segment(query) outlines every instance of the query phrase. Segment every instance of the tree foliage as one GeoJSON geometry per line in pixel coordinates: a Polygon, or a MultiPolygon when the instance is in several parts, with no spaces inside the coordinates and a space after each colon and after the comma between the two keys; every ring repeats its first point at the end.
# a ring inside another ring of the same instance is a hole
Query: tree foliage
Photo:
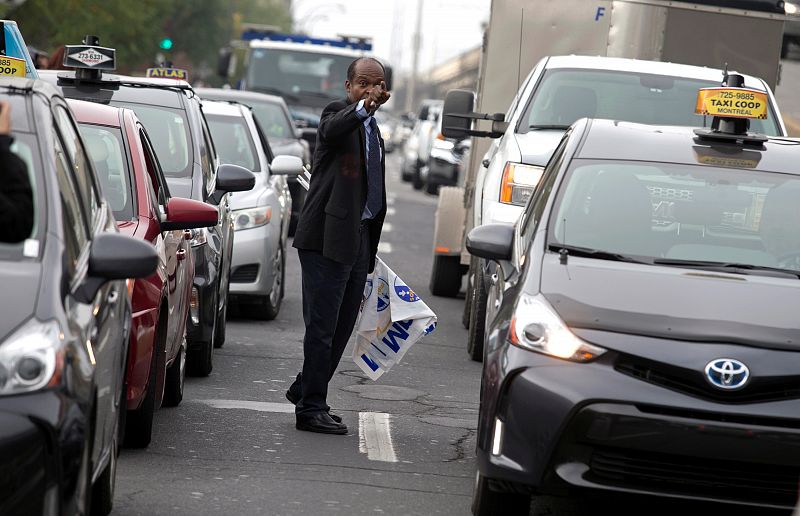
{"type": "Polygon", "coordinates": [[[193,68],[214,67],[219,49],[236,36],[241,21],[275,25],[285,30],[291,29],[291,16],[283,0],[28,0],[23,5],[6,11],[4,18],[17,21],[26,43],[49,52],[63,44],[79,44],[85,35],[90,34],[100,36],[100,45],[117,48],[118,70],[125,72],[134,72],[153,65],[159,50],[158,45],[162,38],[169,37],[174,41],[174,48],[163,57],[193,68]]]}

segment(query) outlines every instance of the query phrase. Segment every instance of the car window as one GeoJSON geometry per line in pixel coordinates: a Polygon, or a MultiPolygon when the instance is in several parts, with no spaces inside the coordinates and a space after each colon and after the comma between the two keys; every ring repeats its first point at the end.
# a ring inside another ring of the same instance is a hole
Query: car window
{"type": "Polygon", "coordinates": [[[67,272],[70,277],[74,276],[82,249],[88,244],[88,223],[85,217],[76,181],[66,153],[59,139],[55,138],[55,151],[56,157],[55,161],[57,181],[60,195],[62,212],[61,217],[61,223],[65,248],[64,264],[67,272]]]}
{"type": "MultiPolygon", "coordinates": [[[[657,125],[690,126],[697,127],[710,125],[712,118],[694,114],[698,88],[720,86],[718,82],[640,73],[600,70],[551,69],[546,71],[521,120],[518,131],[525,132],[535,127],[569,126],[581,118],[597,118],[657,125]]],[[[767,135],[779,135],[779,130],[774,115],[771,111],[768,120],[751,120],[751,131],[767,135]]]]}
{"type": "Polygon", "coordinates": [[[192,156],[188,121],[183,110],[157,106],[131,103],[127,104],[118,104],[133,109],[139,119],[146,129],[151,139],[163,171],[167,177],[187,177],[191,175],[192,156]]]}
{"type": "Polygon", "coordinates": [[[592,161],[581,160],[573,162],[560,190],[558,203],[548,236],[551,243],[561,243],[640,257],[722,262],[800,270],[800,207],[800,179],[792,175],[692,165],[638,162],[592,161]]]}
{"type": "Polygon", "coordinates": [[[261,127],[269,138],[295,138],[293,126],[280,105],[266,102],[260,102],[258,103],[247,103],[252,106],[253,114],[258,121],[261,127]]]}
{"type": "Polygon", "coordinates": [[[0,259],[38,256],[38,252],[34,255],[30,252],[25,252],[24,243],[26,239],[35,238],[38,232],[40,204],[38,200],[37,182],[38,156],[38,150],[35,137],[31,134],[15,133],[15,141],[9,150],[24,162],[25,169],[22,174],[12,174],[2,170],[6,185],[14,185],[13,189],[0,187],[2,193],[3,213],[9,215],[9,220],[4,220],[5,225],[0,228],[0,259]],[[26,186],[30,187],[31,197],[27,195],[26,186]],[[30,233],[26,228],[30,226],[30,233]]]}
{"type": "Polygon", "coordinates": [[[146,131],[140,128],[139,134],[147,168],[148,177],[155,196],[152,198],[165,207],[170,195],[166,181],[163,175],[163,171],[147,134],[146,131]]]}
{"type": "Polygon", "coordinates": [[[85,124],[80,124],[79,128],[101,185],[101,189],[114,214],[116,221],[125,221],[134,219],[133,194],[129,166],[123,144],[121,132],[118,128],[114,128],[85,124]]]}
{"type": "Polygon", "coordinates": [[[214,158],[216,155],[216,151],[209,130],[205,121],[202,122],[202,129],[204,144],[201,153],[201,166],[203,173],[206,190],[209,195],[214,192],[212,190],[212,185],[215,185],[216,177],[215,167],[216,163],[214,158]]]}
{"type": "Polygon", "coordinates": [[[55,122],[63,142],[66,157],[73,169],[85,214],[88,220],[93,220],[99,203],[99,192],[83,146],[78,132],[70,116],[64,107],[58,105],[54,110],[55,122]]]}
{"type": "Polygon", "coordinates": [[[518,248],[521,266],[524,264],[529,246],[533,239],[551,194],[564,160],[569,132],[564,137],[545,168],[542,179],[530,199],[521,219],[520,244],[518,248]]]}
{"type": "Polygon", "coordinates": [[[212,137],[220,153],[220,159],[222,163],[239,165],[252,171],[260,171],[256,150],[246,120],[242,117],[238,117],[215,115],[207,115],[208,122],[212,137]]]}

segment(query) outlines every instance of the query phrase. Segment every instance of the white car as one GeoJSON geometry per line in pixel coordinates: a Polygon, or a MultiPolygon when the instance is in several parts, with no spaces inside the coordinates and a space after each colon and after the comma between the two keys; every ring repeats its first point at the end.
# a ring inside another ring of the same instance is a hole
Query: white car
{"type": "Polygon", "coordinates": [[[255,187],[249,191],[232,194],[230,199],[234,229],[234,238],[229,289],[229,299],[238,305],[246,316],[264,320],[272,320],[278,315],[284,292],[285,255],[292,202],[286,176],[296,176],[304,170],[300,157],[283,155],[274,158],[266,137],[257,127],[251,109],[244,104],[204,101],[203,108],[215,145],[222,160],[251,170],[256,177],[255,187]]]}
{"type": "MultiPolygon", "coordinates": [[[[603,57],[558,56],[542,58],[523,82],[505,117],[506,128],[501,136],[493,142],[477,173],[475,188],[474,226],[492,223],[516,223],[541,175],[544,167],[567,129],[577,120],[583,118],[598,118],[658,125],[691,126],[707,126],[712,122],[687,107],[695,105],[698,88],[719,86],[723,78],[723,70],[702,67],[651,61],[603,57]]],[[[480,261],[477,270],[470,270],[472,289],[467,294],[471,307],[468,349],[472,359],[481,360],[483,351],[483,328],[485,320],[486,290],[493,272],[490,264],[480,261]]],[[[769,99],[769,117],[765,120],[751,120],[751,131],[773,136],[786,136],[786,130],[773,94],[766,82],[759,78],[745,75],[745,87],[767,92],[769,99]]]]}

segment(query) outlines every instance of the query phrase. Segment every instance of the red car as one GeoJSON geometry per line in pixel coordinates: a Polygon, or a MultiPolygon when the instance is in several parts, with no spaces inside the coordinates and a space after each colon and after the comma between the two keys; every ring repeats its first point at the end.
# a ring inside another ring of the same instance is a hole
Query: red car
{"type": "Polygon", "coordinates": [[[194,270],[189,229],[217,225],[218,209],[203,202],[170,196],[166,181],[145,129],[132,110],[76,100],[69,100],[96,171],[104,194],[114,213],[120,232],[153,243],[160,257],[159,266],[153,276],[128,282],[132,306],[132,322],[126,379],[127,385],[126,446],[145,447],[151,441],[153,412],[162,405],[175,406],[182,401],[186,358],[186,328],[194,270]]]}

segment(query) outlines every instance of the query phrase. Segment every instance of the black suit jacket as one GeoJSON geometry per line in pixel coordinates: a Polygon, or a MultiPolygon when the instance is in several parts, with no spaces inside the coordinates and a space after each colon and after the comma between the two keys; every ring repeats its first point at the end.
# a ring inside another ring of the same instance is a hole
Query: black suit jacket
{"type": "MultiPolygon", "coordinates": [[[[365,129],[362,121],[356,114],[357,103],[349,103],[345,100],[337,100],[329,104],[323,111],[317,133],[310,187],[300,217],[294,238],[293,246],[299,249],[319,251],[326,257],[338,262],[352,264],[357,259],[360,241],[359,227],[367,196],[367,177],[365,149],[365,129]]],[[[370,271],[374,269],[375,258],[386,210],[384,143],[378,132],[382,153],[381,170],[384,180],[382,209],[369,224],[371,246],[370,271]]]]}

